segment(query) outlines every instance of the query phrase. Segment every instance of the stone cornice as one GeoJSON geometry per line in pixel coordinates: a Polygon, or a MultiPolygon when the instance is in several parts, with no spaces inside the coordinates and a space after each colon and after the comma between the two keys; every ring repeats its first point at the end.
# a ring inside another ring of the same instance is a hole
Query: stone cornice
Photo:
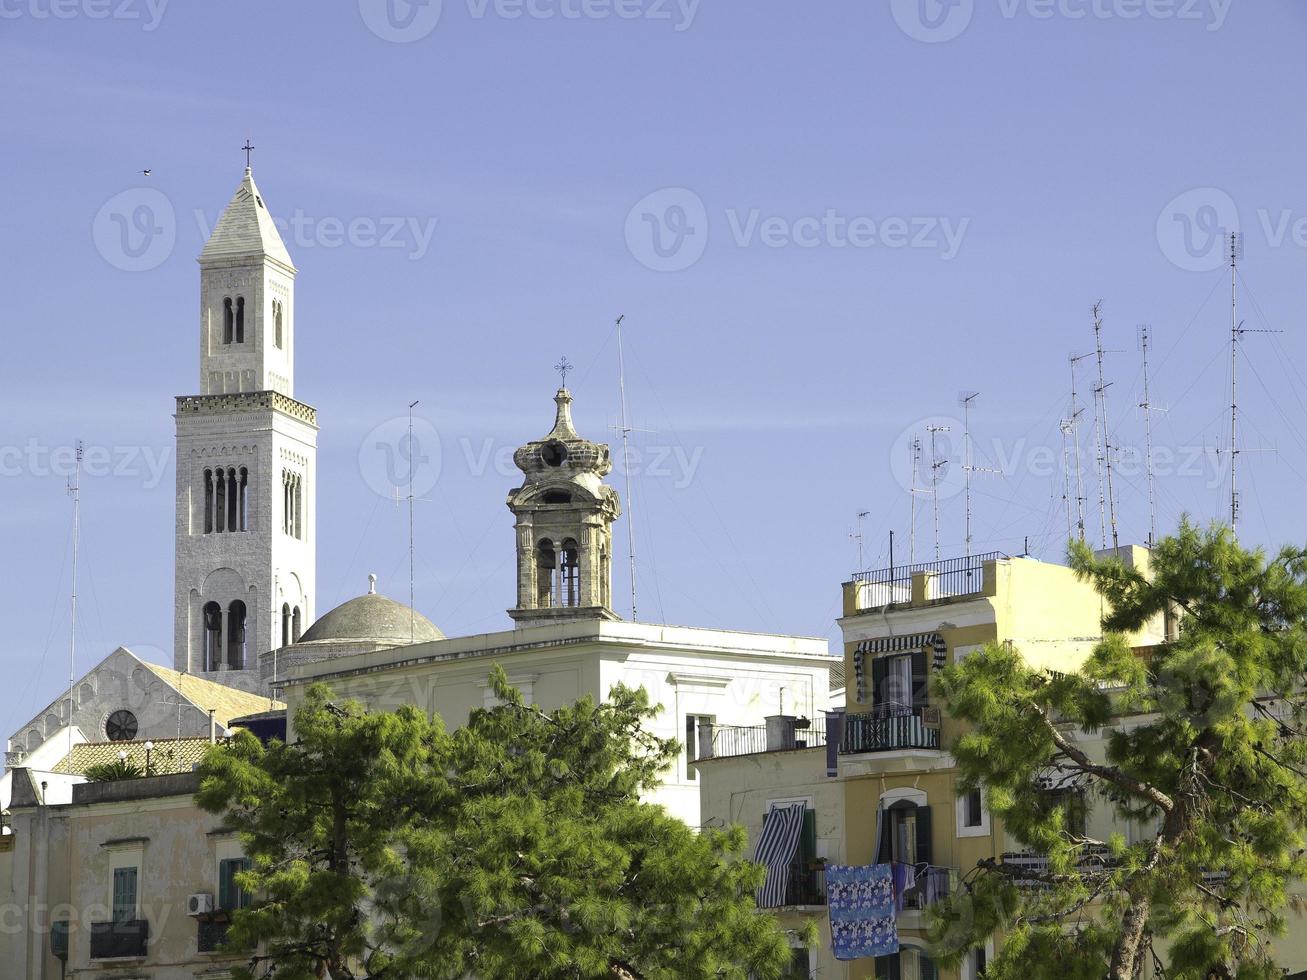
{"type": "Polygon", "coordinates": [[[270,410],[278,411],[316,428],[316,409],[276,391],[264,391],[185,396],[177,396],[177,416],[226,415],[236,413],[252,413],[270,410]]]}

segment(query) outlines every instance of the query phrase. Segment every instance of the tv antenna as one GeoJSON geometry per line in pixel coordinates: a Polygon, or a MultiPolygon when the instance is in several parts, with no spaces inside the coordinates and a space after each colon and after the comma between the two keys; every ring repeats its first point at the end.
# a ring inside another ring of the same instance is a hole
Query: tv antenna
{"type": "Polygon", "coordinates": [[[624,314],[618,316],[616,322],[617,345],[619,362],[619,389],[621,418],[620,429],[623,447],[623,464],[626,504],[629,568],[631,599],[631,617],[633,622],[637,621],[637,590],[635,533],[629,459],[629,435],[632,430],[628,423],[624,375],[623,325],[624,314]]]}
{"type": "Polygon", "coordinates": [[[949,426],[932,425],[927,427],[929,435],[931,459],[931,488],[933,515],[935,560],[940,561],[941,555],[939,528],[938,487],[939,471],[948,464],[948,459],[942,459],[938,456],[936,448],[936,437],[938,433],[951,431],[949,426]]]}
{"type": "Polygon", "coordinates": [[[1279,330],[1245,328],[1242,321],[1238,320],[1237,265],[1238,259],[1242,253],[1242,240],[1237,232],[1232,232],[1229,237],[1231,284],[1231,377],[1230,522],[1233,538],[1238,541],[1238,522],[1240,501],[1236,483],[1238,457],[1244,451],[1238,448],[1237,366],[1240,338],[1247,333],[1281,333],[1279,330]]]}
{"type": "Polygon", "coordinates": [[[1078,396],[1076,367],[1079,362],[1093,356],[1091,352],[1078,355],[1072,354],[1069,358],[1071,377],[1071,416],[1063,422],[1070,428],[1075,462],[1075,488],[1076,526],[1079,542],[1084,543],[1086,534],[1085,530],[1084,509],[1085,501],[1081,447],[1079,442],[1080,420],[1085,411],[1078,405],[1078,396]]]}
{"type": "Polygon", "coordinates": [[[73,502],[73,531],[70,606],[69,681],[66,724],[68,731],[68,772],[72,772],[73,730],[73,715],[76,678],[75,668],[77,600],[77,584],[80,530],[80,477],[84,453],[82,440],[77,440],[75,446],[75,469],[73,479],[68,484],[66,490],[73,502]]]}
{"type": "Polygon", "coordinates": [[[1119,547],[1118,531],[1115,508],[1115,498],[1112,474],[1112,447],[1110,443],[1110,429],[1107,416],[1107,389],[1110,385],[1104,380],[1103,357],[1106,352],[1102,346],[1102,300],[1093,305],[1092,310],[1096,348],[1098,382],[1095,388],[1096,427],[1100,452],[1099,461],[1099,481],[1100,531],[1102,546],[1106,548],[1107,532],[1107,522],[1110,522],[1113,549],[1119,547]],[[1106,479],[1106,503],[1107,517],[1104,521],[1104,474],[1106,479]]]}
{"type": "Polygon", "coordinates": [[[971,477],[974,472],[998,474],[998,469],[982,467],[976,467],[973,463],[973,458],[970,423],[970,413],[972,404],[979,396],[979,392],[965,391],[959,394],[959,403],[964,412],[964,457],[963,462],[965,493],[965,554],[968,559],[971,555],[972,536],[971,529],[972,505],[971,507],[971,477]]]}
{"type": "Polygon", "coordinates": [[[917,520],[917,496],[925,491],[918,486],[918,478],[921,465],[922,451],[922,443],[920,437],[914,437],[911,442],[911,481],[910,496],[911,508],[909,544],[910,548],[910,559],[909,564],[915,564],[915,539],[917,520]]]}
{"type": "Polygon", "coordinates": [[[410,614],[410,645],[415,642],[415,589],[414,558],[415,554],[413,472],[416,456],[413,439],[413,409],[419,404],[419,400],[414,400],[408,407],[408,489],[407,497],[408,509],[410,592],[409,610],[410,614]]]}
{"type": "Polygon", "coordinates": [[[1155,545],[1157,538],[1156,505],[1155,501],[1152,426],[1151,418],[1154,411],[1162,411],[1151,403],[1149,389],[1148,353],[1151,339],[1151,326],[1142,324],[1139,328],[1139,345],[1142,355],[1143,385],[1143,400],[1139,406],[1143,411],[1145,424],[1146,475],[1150,525],[1148,544],[1150,549],[1155,545]]]}
{"type": "Polygon", "coordinates": [[[866,510],[858,512],[856,516],[857,522],[856,529],[850,533],[850,538],[856,540],[858,556],[858,572],[865,572],[864,552],[863,547],[864,537],[863,528],[865,519],[869,516],[870,512],[866,510]]]}

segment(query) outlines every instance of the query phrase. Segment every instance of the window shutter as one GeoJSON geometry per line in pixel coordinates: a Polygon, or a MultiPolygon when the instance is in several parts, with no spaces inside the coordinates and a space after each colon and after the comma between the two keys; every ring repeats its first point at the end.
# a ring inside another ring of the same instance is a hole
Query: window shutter
{"type": "Polygon", "coordinates": [[[871,659],[872,697],[873,706],[878,706],[886,703],[888,669],[888,661],[882,657],[871,659]]]}
{"type": "Polygon", "coordinates": [[[876,980],[900,980],[901,975],[899,954],[895,953],[887,956],[883,956],[875,958],[875,972],[876,980]]]}
{"type": "Polygon", "coordinates": [[[933,865],[932,849],[931,808],[928,804],[916,807],[916,853],[915,860],[918,865],[933,865]]]}
{"type": "Polygon", "coordinates": [[[923,706],[927,704],[929,699],[929,663],[928,656],[925,650],[921,650],[912,654],[912,698],[914,706],[923,706]]]}
{"type": "Polygon", "coordinates": [[[920,980],[938,980],[938,970],[932,959],[923,952],[918,955],[919,974],[920,980]]]}
{"type": "Polygon", "coordinates": [[[802,866],[806,869],[809,864],[816,860],[816,840],[815,811],[811,808],[805,809],[798,854],[802,866]]]}

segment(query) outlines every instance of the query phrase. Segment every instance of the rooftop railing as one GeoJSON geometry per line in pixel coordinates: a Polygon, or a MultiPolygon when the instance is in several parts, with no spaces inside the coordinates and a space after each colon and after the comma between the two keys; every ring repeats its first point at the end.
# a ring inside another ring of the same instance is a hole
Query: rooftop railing
{"type": "Polygon", "coordinates": [[[783,726],[781,730],[773,729],[770,734],[767,726],[712,726],[712,757],[732,757],[774,751],[786,751],[824,746],[826,742],[826,728],[824,716],[813,719],[796,719],[792,729],[783,726]]]}
{"type": "Polygon", "coordinates": [[[852,580],[857,590],[857,608],[861,610],[878,608],[893,604],[910,603],[914,597],[914,578],[921,575],[924,579],[924,600],[934,600],[983,594],[986,563],[1010,557],[997,551],[933,562],[898,566],[854,573],[852,580]]]}

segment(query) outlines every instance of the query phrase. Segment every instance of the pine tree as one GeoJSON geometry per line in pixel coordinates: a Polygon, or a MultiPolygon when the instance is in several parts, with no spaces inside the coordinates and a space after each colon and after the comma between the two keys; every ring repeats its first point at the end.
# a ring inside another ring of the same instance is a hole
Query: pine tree
{"type": "Polygon", "coordinates": [[[991,810],[1021,844],[1048,857],[1046,870],[987,861],[966,876],[966,889],[939,908],[931,929],[940,960],[950,964],[996,929],[1006,938],[987,975],[992,980],[1039,977],[1127,980],[1160,968],[1168,978],[1278,978],[1273,939],[1285,931],[1292,903],[1287,886],[1307,873],[1307,741],[1304,737],[1304,671],[1307,667],[1307,550],[1286,547],[1274,558],[1241,548],[1223,526],[1202,531],[1184,522],[1176,535],[1156,545],[1147,577],[1116,559],[1099,560],[1083,545],[1072,546],[1072,567],[1105,599],[1104,637],[1080,670],[1064,677],[1036,671],[1010,646],[993,645],[942,671],[938,688],[952,715],[971,724],[953,747],[965,789],[983,787],[991,810]],[[1088,837],[1069,802],[1081,796],[1148,830],[1129,845],[1119,833],[1103,841],[1088,837]],[[1149,651],[1133,651],[1124,637],[1162,616],[1178,623],[1174,636],[1149,651]],[[1105,754],[1091,758],[1075,730],[1104,735],[1105,754]]]}
{"type": "Polygon", "coordinates": [[[742,858],[745,841],[741,829],[695,832],[657,806],[640,802],[678,751],[675,742],[650,735],[646,726],[655,713],[643,692],[617,687],[603,704],[590,699],[550,712],[526,704],[497,668],[492,678],[500,704],[473,713],[467,726],[451,733],[413,707],[371,715],[352,702],[336,703],[324,687],[313,687],[295,716],[296,744],[264,748],[247,736],[206,758],[200,802],[240,831],[254,866],[239,881],[257,896],[251,908],[235,912],[229,935],[232,947],[264,945],[248,976],[275,965],[278,980],[318,977],[325,966],[335,980],[427,977],[648,978],[778,978],[791,960],[788,939],[771,915],[758,913],[752,900],[763,870],[742,858]]]}

